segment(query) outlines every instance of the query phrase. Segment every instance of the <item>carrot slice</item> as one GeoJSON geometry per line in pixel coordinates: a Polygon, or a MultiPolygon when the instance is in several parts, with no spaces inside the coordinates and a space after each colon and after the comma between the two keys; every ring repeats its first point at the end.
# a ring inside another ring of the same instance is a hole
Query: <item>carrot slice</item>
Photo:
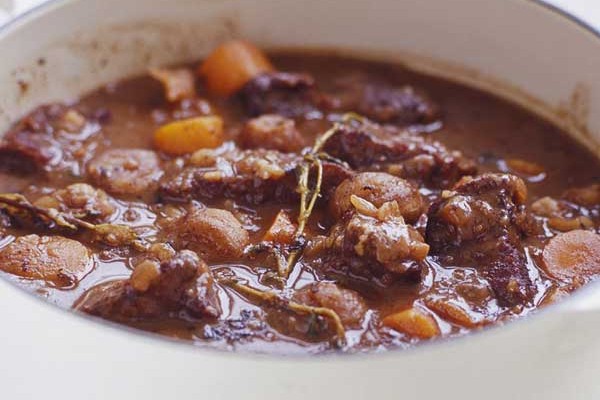
{"type": "Polygon", "coordinates": [[[206,86],[210,93],[225,97],[230,96],[243,87],[246,83],[259,74],[273,70],[273,66],[263,52],[249,42],[238,40],[224,43],[215,49],[205,60],[200,66],[198,71],[199,75],[205,78],[206,86]]]}
{"type": "Polygon", "coordinates": [[[291,244],[294,240],[295,233],[297,228],[292,222],[287,212],[282,209],[277,215],[273,223],[269,229],[265,234],[262,241],[267,241],[282,244],[291,244]]]}
{"type": "Polygon", "coordinates": [[[600,274],[600,236],[592,232],[583,230],[575,230],[560,234],[550,240],[543,252],[543,261],[546,268],[549,273],[559,279],[569,281],[581,277],[585,278],[594,275],[600,274]]]}
{"type": "Polygon", "coordinates": [[[477,317],[472,315],[466,310],[457,304],[440,300],[425,303],[428,307],[441,317],[445,319],[466,327],[473,328],[477,326],[480,322],[477,317]]]}
{"type": "Polygon", "coordinates": [[[440,330],[438,325],[434,318],[426,312],[414,307],[388,316],[383,319],[383,324],[395,330],[405,333],[410,336],[425,339],[433,338],[440,334],[440,330]]]}
{"type": "Polygon", "coordinates": [[[159,150],[171,155],[181,155],[190,153],[203,148],[213,148],[217,147],[223,143],[223,120],[217,116],[202,116],[174,122],[165,125],[161,127],[155,132],[154,141],[155,147],[159,150]]]}
{"type": "Polygon", "coordinates": [[[545,172],[544,167],[538,164],[520,159],[506,159],[506,164],[510,169],[511,171],[525,175],[532,176],[539,175],[545,172]]]}

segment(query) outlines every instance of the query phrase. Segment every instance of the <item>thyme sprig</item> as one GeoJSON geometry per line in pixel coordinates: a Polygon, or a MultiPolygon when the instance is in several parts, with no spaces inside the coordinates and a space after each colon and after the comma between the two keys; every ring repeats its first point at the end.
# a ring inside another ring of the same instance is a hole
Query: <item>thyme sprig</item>
{"type": "Polygon", "coordinates": [[[339,315],[332,309],[324,307],[314,307],[292,301],[283,297],[278,293],[271,291],[263,291],[243,284],[235,279],[229,278],[227,279],[218,279],[219,283],[230,287],[245,296],[257,299],[265,305],[290,311],[295,313],[322,317],[331,321],[335,330],[335,336],[333,344],[338,347],[344,347],[346,343],[345,329],[339,315]]]}
{"type": "MultiPolygon", "coordinates": [[[[311,216],[317,201],[321,195],[324,170],[323,162],[331,162],[347,167],[346,163],[328,154],[323,149],[328,141],[347,123],[354,121],[363,122],[364,118],[356,113],[349,113],[342,116],[341,121],[336,123],[328,130],[316,138],[312,147],[303,154],[303,161],[298,167],[297,192],[300,196],[300,202],[296,229],[294,233],[293,241],[296,245],[290,250],[286,261],[283,249],[265,244],[254,245],[246,249],[246,253],[254,253],[267,252],[277,260],[279,281],[283,287],[289,287],[288,282],[289,277],[304,249],[306,241],[304,235],[305,228],[311,216]],[[316,175],[313,180],[311,173],[316,170],[316,175]],[[314,181],[312,188],[309,184],[314,181]]],[[[280,308],[297,313],[324,318],[332,322],[335,329],[335,337],[334,344],[339,347],[346,346],[346,336],[344,326],[338,314],[332,309],[324,307],[315,307],[295,302],[283,296],[281,292],[263,291],[240,283],[237,279],[230,277],[226,278],[217,278],[219,283],[230,287],[243,295],[257,299],[267,305],[280,308]]]]}
{"type": "MultiPolygon", "coordinates": [[[[313,146],[309,151],[304,154],[304,161],[299,167],[298,182],[297,191],[300,195],[300,203],[298,217],[298,225],[294,235],[294,241],[298,242],[302,239],[306,225],[312,214],[316,202],[321,195],[323,176],[323,161],[330,161],[343,164],[343,162],[327,154],[323,149],[328,140],[340,131],[344,123],[355,121],[361,122],[365,119],[358,114],[352,113],[347,113],[342,117],[341,122],[336,122],[331,128],[321,135],[317,137],[313,146]],[[309,188],[310,177],[312,169],[316,169],[316,178],[313,187],[309,188]]],[[[279,264],[279,273],[283,278],[287,279],[295,266],[304,248],[304,247],[291,251],[287,259],[286,265],[279,264]]]]}
{"type": "Polygon", "coordinates": [[[61,212],[53,208],[44,208],[33,205],[25,196],[17,193],[5,193],[0,195],[0,208],[2,208],[10,215],[18,215],[23,218],[24,214],[44,220],[52,225],[75,232],[82,230],[91,232],[96,235],[96,239],[110,246],[127,246],[131,245],[140,250],[145,250],[146,246],[136,233],[131,228],[124,225],[108,224],[93,224],[66,213],[61,212]]]}

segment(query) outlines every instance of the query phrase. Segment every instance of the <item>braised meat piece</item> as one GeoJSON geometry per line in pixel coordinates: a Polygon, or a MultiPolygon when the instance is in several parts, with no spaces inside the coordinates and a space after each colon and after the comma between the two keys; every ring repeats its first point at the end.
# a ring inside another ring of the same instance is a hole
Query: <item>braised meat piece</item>
{"type": "Polygon", "coordinates": [[[160,161],[156,153],[150,150],[134,149],[113,149],[105,152],[94,159],[88,166],[88,172],[89,176],[96,184],[110,193],[117,195],[122,195],[140,197],[157,187],[159,180],[163,173],[160,166],[160,161]]]}
{"type": "Polygon", "coordinates": [[[295,152],[301,150],[305,145],[304,139],[296,127],[294,120],[274,114],[268,114],[249,120],[245,125],[240,135],[239,140],[242,147],[254,149],[261,148],[266,149],[277,150],[283,152],[295,152]]]}
{"type": "Polygon", "coordinates": [[[485,174],[474,178],[465,178],[458,183],[451,192],[446,192],[441,200],[431,206],[428,214],[429,218],[426,237],[433,254],[439,257],[445,264],[477,268],[489,282],[501,306],[512,306],[528,303],[536,292],[529,275],[522,243],[529,221],[524,206],[527,195],[526,187],[523,181],[514,175],[500,174],[485,174]]]}
{"type": "Polygon", "coordinates": [[[474,162],[466,158],[458,151],[450,151],[440,143],[411,133],[387,126],[381,126],[365,120],[361,122],[353,121],[343,124],[336,133],[326,143],[325,150],[333,156],[347,162],[354,168],[379,168],[404,178],[432,184],[443,188],[449,186],[465,175],[471,175],[476,173],[476,167],[474,162]]]}
{"type": "Polygon", "coordinates": [[[159,263],[151,258],[138,264],[129,279],[108,282],[96,286],[87,291],[74,305],[74,309],[93,315],[119,322],[177,317],[183,313],[195,318],[214,318],[220,314],[221,310],[212,275],[208,267],[194,252],[183,250],[170,259],[159,263]]]}
{"type": "Polygon", "coordinates": [[[288,200],[295,195],[289,192],[295,181],[294,172],[300,158],[294,154],[285,154],[270,150],[241,150],[235,148],[222,151],[201,150],[193,155],[190,160],[190,164],[174,176],[166,176],[161,183],[160,192],[164,199],[203,199],[226,198],[240,199],[250,204],[259,204],[268,201],[288,200]]]}
{"type": "MultiPolygon", "coordinates": [[[[193,155],[188,166],[173,176],[166,175],[160,186],[161,196],[167,200],[176,200],[228,198],[238,200],[248,204],[261,204],[266,202],[291,201],[298,199],[296,171],[303,159],[301,155],[283,153],[272,150],[259,149],[255,150],[240,150],[236,148],[227,147],[215,150],[201,150],[193,155]]],[[[351,171],[336,163],[324,162],[323,194],[326,194],[342,181],[351,175],[351,171]]]]}
{"type": "Polygon", "coordinates": [[[424,91],[409,85],[396,85],[384,80],[374,79],[367,74],[356,72],[348,74],[341,74],[333,80],[333,93],[337,102],[336,108],[341,110],[357,112],[379,123],[400,126],[407,126],[429,124],[439,119],[439,109],[424,91]]]}
{"type": "Polygon", "coordinates": [[[256,77],[247,83],[241,90],[239,95],[249,116],[256,116],[264,114],[275,114],[292,118],[303,117],[318,110],[318,104],[323,99],[316,89],[314,79],[308,74],[281,72],[267,72],[256,77]]]}
{"type": "Polygon", "coordinates": [[[20,237],[0,251],[0,269],[6,272],[29,279],[43,280],[53,285],[65,287],[75,284],[93,268],[94,264],[89,250],[83,245],[77,241],[59,236],[39,236],[35,234],[20,237]]]}
{"type": "Polygon", "coordinates": [[[436,105],[424,94],[409,86],[395,87],[387,85],[377,85],[369,84],[364,87],[362,97],[358,105],[358,112],[377,122],[401,125],[428,124],[435,121],[438,115],[438,110],[436,105]]]}
{"type": "Polygon", "coordinates": [[[396,201],[385,203],[379,208],[367,201],[356,196],[352,196],[351,201],[356,211],[348,215],[333,227],[328,237],[316,239],[307,251],[307,255],[314,260],[312,264],[327,275],[346,278],[355,277],[385,285],[400,277],[415,276],[421,269],[420,263],[428,254],[429,248],[418,231],[406,223],[402,215],[400,207],[396,201]]]}
{"type": "Polygon", "coordinates": [[[357,174],[351,178],[344,181],[337,187],[330,201],[330,208],[334,216],[339,219],[347,212],[355,209],[351,202],[351,196],[354,195],[368,201],[377,207],[381,207],[385,202],[396,201],[400,208],[400,212],[407,222],[414,223],[424,211],[424,202],[417,188],[403,179],[386,173],[374,172],[366,172],[357,174]]]}
{"type": "Polygon", "coordinates": [[[81,176],[83,165],[92,157],[100,139],[100,123],[104,122],[105,118],[87,117],[75,109],[58,104],[38,107],[6,133],[0,141],[0,168],[12,171],[28,172],[39,171],[61,173],[66,172],[75,176],[81,176]]]}

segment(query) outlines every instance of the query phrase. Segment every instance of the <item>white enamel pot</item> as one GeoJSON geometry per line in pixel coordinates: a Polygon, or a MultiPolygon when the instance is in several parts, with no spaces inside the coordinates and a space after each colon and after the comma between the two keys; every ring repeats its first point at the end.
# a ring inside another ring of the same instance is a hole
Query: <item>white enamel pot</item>
{"type": "MultiPolygon", "coordinates": [[[[35,106],[52,100],[69,100],[110,81],[141,72],[148,66],[199,59],[217,42],[230,37],[244,37],[266,48],[285,47],[333,48],[377,58],[403,60],[411,66],[464,81],[524,103],[570,130],[576,137],[595,149],[600,141],[600,37],[590,29],[556,10],[531,0],[181,0],[61,0],[49,2],[0,29],[0,129],[4,130],[10,123],[35,106]]],[[[296,399],[333,398],[362,399],[435,399],[439,398],[532,399],[600,398],[600,313],[595,311],[600,287],[592,284],[561,304],[524,320],[486,330],[461,339],[433,342],[408,351],[349,356],[289,357],[228,353],[203,349],[135,332],[57,309],[0,279],[0,399],[172,399],[227,398],[296,399]]]]}

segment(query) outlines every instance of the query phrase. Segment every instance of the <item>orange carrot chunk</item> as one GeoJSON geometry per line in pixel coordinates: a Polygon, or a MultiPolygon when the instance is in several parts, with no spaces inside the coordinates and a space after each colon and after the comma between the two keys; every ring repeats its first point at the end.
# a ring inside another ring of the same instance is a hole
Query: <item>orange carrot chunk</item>
{"type": "Polygon", "coordinates": [[[435,337],[441,333],[438,325],[434,318],[426,312],[414,307],[388,316],[383,319],[383,325],[387,326],[393,329],[406,334],[412,337],[417,337],[423,339],[427,339],[435,337]]]}
{"type": "Polygon", "coordinates": [[[453,322],[466,327],[473,328],[477,326],[481,321],[477,316],[473,315],[463,306],[446,301],[440,300],[427,302],[427,307],[434,311],[438,315],[446,320],[453,322]]]}
{"type": "Polygon", "coordinates": [[[205,60],[200,66],[198,71],[199,75],[205,79],[206,86],[209,92],[215,95],[226,97],[232,95],[239,90],[249,81],[258,75],[265,72],[272,71],[274,68],[263,52],[249,42],[238,40],[233,40],[225,43],[216,48],[205,60]]]}
{"type": "Polygon", "coordinates": [[[560,234],[550,240],[543,252],[543,261],[546,268],[549,273],[557,278],[562,280],[571,281],[576,278],[586,278],[595,275],[600,274],[600,236],[590,231],[580,230],[575,230],[560,234]]]}
{"type": "Polygon", "coordinates": [[[295,234],[297,227],[291,220],[287,212],[282,209],[277,215],[273,223],[269,229],[264,235],[263,240],[280,244],[293,244],[295,234]]]}
{"type": "Polygon", "coordinates": [[[217,116],[203,116],[172,122],[161,127],[155,132],[154,141],[155,147],[160,151],[164,152],[171,155],[182,155],[194,152],[203,148],[213,148],[217,147],[223,143],[223,120],[217,116]]]}

